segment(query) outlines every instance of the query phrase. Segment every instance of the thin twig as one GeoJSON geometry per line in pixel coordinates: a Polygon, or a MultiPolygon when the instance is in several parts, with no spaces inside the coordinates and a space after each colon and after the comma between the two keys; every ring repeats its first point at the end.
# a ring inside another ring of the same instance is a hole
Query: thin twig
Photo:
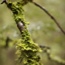
{"type": "Polygon", "coordinates": [[[64,35],[65,35],[65,32],[59,24],[58,21],[53,17],[55,16],[53,16],[43,7],[35,2],[32,2],[32,3],[41,9],[53,20],[57,25],[64,35]]]}
{"type": "MultiPolygon", "coordinates": [[[[58,22],[55,18],[55,17],[50,14],[45,8],[35,2],[32,1],[32,3],[41,9],[53,20],[62,32],[65,36],[65,32],[62,28],[58,22]]],[[[6,0],[2,0],[4,1],[0,4],[6,3],[7,4],[6,0]]]]}

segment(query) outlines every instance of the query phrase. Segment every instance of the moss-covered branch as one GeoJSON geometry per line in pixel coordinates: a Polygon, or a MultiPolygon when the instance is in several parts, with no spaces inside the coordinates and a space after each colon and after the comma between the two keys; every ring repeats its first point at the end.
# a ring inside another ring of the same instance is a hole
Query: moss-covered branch
{"type": "MultiPolygon", "coordinates": [[[[29,33],[27,29],[27,25],[25,20],[24,19],[24,15],[23,14],[24,10],[23,9],[23,5],[24,5],[29,1],[25,1],[25,3],[23,0],[19,2],[13,2],[15,3],[7,2],[6,1],[6,0],[2,2],[3,4],[4,2],[11,11],[12,11],[14,19],[16,23],[18,28],[21,33],[22,38],[21,39],[17,41],[17,45],[16,46],[17,50],[16,54],[18,55],[18,61],[23,63],[23,65],[41,65],[40,60],[40,55],[39,57],[38,52],[42,51],[41,50],[39,46],[35,43],[33,41],[31,38],[29,33]]],[[[30,1],[31,1],[32,0],[30,0],[30,1]]]]}

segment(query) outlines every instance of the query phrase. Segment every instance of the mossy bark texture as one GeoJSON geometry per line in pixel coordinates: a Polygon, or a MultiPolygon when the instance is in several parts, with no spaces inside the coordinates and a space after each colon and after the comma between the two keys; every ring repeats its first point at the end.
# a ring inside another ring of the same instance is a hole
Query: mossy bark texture
{"type": "Polygon", "coordinates": [[[6,3],[7,7],[12,11],[14,18],[15,21],[19,30],[21,33],[22,38],[19,40],[18,41],[16,46],[17,50],[16,54],[18,55],[18,61],[23,63],[23,65],[41,65],[40,60],[40,56],[38,54],[41,50],[39,46],[35,43],[33,42],[32,38],[31,38],[29,33],[27,29],[27,24],[25,23],[27,23],[24,18],[23,11],[24,13],[23,6],[29,2],[33,1],[31,0],[23,0],[19,2],[12,2],[14,3],[8,2],[6,3]]]}

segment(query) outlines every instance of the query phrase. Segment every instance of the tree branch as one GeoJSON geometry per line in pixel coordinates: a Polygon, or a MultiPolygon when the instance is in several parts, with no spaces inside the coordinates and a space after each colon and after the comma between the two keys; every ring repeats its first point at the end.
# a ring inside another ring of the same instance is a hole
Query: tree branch
{"type": "MultiPolygon", "coordinates": [[[[53,20],[59,28],[64,35],[65,35],[65,32],[62,28],[58,22],[55,18],[55,17],[50,14],[45,8],[35,2],[32,1],[34,0],[28,0],[31,2],[35,5],[41,9],[53,20]]],[[[3,0],[1,4],[6,3],[7,4],[6,0],[3,0]]]]}
{"type": "Polygon", "coordinates": [[[54,17],[54,16],[51,15],[46,9],[35,2],[32,2],[32,3],[41,9],[53,20],[62,32],[65,36],[65,32],[62,28],[58,22],[54,17]]]}
{"type": "Polygon", "coordinates": [[[1,3],[1,4],[6,3],[7,3],[6,0],[3,0],[1,3]]]}

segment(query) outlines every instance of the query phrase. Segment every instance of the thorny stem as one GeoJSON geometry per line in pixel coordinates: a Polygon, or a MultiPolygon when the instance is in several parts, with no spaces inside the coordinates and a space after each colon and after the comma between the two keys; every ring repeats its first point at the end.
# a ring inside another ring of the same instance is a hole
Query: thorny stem
{"type": "Polygon", "coordinates": [[[35,2],[32,2],[32,3],[41,9],[53,20],[57,25],[64,35],[65,35],[65,32],[62,28],[58,22],[54,17],[55,16],[53,16],[43,7],[35,2]]]}

